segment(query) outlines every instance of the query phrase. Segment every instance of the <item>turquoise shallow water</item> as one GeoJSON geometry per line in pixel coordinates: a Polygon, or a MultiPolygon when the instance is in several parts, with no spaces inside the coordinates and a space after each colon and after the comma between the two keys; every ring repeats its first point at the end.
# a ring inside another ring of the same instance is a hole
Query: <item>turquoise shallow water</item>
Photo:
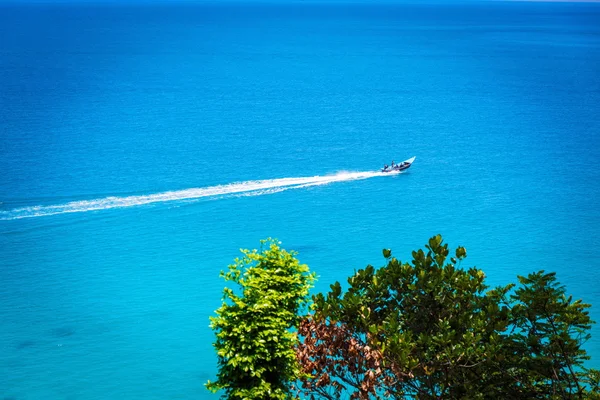
{"type": "MultiPolygon", "coordinates": [[[[442,233],[451,246],[465,245],[470,253],[465,265],[483,267],[491,285],[514,282],[517,275],[540,269],[555,271],[571,293],[593,304],[592,316],[600,321],[600,278],[595,242],[600,232],[599,182],[600,82],[600,7],[596,4],[486,3],[420,5],[294,4],[93,6],[57,5],[0,5],[0,313],[0,379],[0,396],[18,399],[211,398],[202,385],[216,373],[208,317],[219,304],[223,283],[217,276],[238,254],[238,248],[255,248],[267,235],[279,238],[320,276],[316,291],[368,264],[382,265],[381,248],[390,248],[404,261],[433,234],[442,233]],[[410,171],[393,177],[373,173],[386,162],[418,156],[410,171]]],[[[600,328],[594,327],[587,349],[593,358],[589,365],[600,367],[600,328]]]]}

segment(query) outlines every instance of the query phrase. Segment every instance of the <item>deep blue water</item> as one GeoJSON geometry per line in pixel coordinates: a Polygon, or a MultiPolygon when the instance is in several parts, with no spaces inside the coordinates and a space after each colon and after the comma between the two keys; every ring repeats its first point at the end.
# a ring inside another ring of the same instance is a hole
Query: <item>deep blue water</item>
{"type": "MultiPolygon", "coordinates": [[[[202,386],[217,370],[208,318],[219,305],[224,282],[217,275],[245,248],[257,248],[260,238],[277,237],[320,276],[316,291],[368,264],[382,265],[381,248],[390,248],[404,262],[433,235],[441,232],[452,247],[466,246],[469,256],[463,265],[484,268],[491,286],[516,281],[516,275],[543,269],[556,272],[571,294],[592,304],[592,317],[600,321],[600,267],[596,242],[600,233],[600,4],[476,2],[429,4],[331,4],[146,5],[0,4],[0,371],[0,397],[20,399],[215,399],[202,386]],[[385,163],[418,156],[410,172],[386,177],[373,173],[385,163]]],[[[600,367],[600,326],[595,326],[586,348],[593,357],[590,366],[600,367]]]]}

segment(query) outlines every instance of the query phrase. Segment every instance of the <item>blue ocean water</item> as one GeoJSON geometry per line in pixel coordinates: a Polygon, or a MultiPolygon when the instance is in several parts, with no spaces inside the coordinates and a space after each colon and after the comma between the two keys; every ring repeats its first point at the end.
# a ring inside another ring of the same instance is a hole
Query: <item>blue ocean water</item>
{"type": "MultiPolygon", "coordinates": [[[[600,273],[596,241],[600,235],[600,22],[600,3],[452,2],[432,4],[260,3],[216,4],[0,4],[0,370],[0,397],[15,399],[216,399],[202,385],[217,372],[208,318],[219,305],[224,282],[217,276],[239,253],[239,248],[256,248],[263,237],[278,237],[320,276],[315,292],[369,264],[383,265],[381,248],[390,248],[404,262],[433,235],[441,232],[452,247],[465,246],[469,254],[463,265],[483,268],[491,285],[517,281],[515,276],[542,269],[554,271],[574,296],[592,304],[591,316],[600,322],[600,273]],[[385,163],[418,156],[409,172],[387,177],[375,172],[385,163]]],[[[592,356],[589,366],[600,367],[600,326],[595,326],[586,348],[592,356]]]]}

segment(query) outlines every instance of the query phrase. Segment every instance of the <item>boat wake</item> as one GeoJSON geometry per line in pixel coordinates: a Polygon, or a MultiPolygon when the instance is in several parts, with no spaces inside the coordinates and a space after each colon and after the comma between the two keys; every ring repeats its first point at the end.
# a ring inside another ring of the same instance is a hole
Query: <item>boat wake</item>
{"type": "Polygon", "coordinates": [[[0,220],[12,220],[56,215],[60,214],[85,212],[138,206],[159,203],[183,201],[192,201],[204,198],[210,198],[265,195],[280,192],[285,190],[302,188],[339,182],[358,180],[387,175],[380,172],[342,172],[332,175],[307,177],[285,178],[241,182],[222,185],[195,188],[144,195],[138,195],[119,197],[112,196],[98,199],[75,201],[54,205],[41,205],[17,208],[5,211],[0,211],[0,220]]]}

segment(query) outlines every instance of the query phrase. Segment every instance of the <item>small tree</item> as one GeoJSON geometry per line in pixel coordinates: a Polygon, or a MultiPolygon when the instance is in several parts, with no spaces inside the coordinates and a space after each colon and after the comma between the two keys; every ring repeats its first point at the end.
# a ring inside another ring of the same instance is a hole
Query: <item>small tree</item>
{"type": "Polygon", "coordinates": [[[513,378],[519,381],[522,388],[527,388],[529,397],[567,399],[599,398],[597,375],[598,371],[583,369],[583,363],[590,358],[581,346],[592,336],[588,332],[593,323],[587,310],[591,306],[579,300],[573,301],[571,296],[567,297],[565,288],[556,281],[555,273],[540,272],[518,277],[520,285],[510,297],[512,302],[511,313],[511,325],[513,332],[509,337],[512,351],[519,355],[511,366],[510,372],[513,378]]]}
{"type": "Polygon", "coordinates": [[[309,290],[315,279],[306,265],[300,264],[294,252],[288,252],[280,248],[273,239],[261,240],[262,246],[266,246],[267,250],[242,250],[244,256],[229,266],[228,272],[221,272],[221,276],[227,281],[231,281],[239,285],[239,293],[229,288],[225,288],[223,294],[223,305],[216,311],[217,317],[211,317],[211,328],[215,331],[217,339],[213,346],[217,349],[219,371],[217,382],[207,382],[206,387],[213,392],[224,390],[223,397],[230,399],[285,399],[291,397],[291,384],[301,376],[294,348],[298,342],[297,335],[289,330],[298,325],[300,309],[307,303],[309,290]]]}

